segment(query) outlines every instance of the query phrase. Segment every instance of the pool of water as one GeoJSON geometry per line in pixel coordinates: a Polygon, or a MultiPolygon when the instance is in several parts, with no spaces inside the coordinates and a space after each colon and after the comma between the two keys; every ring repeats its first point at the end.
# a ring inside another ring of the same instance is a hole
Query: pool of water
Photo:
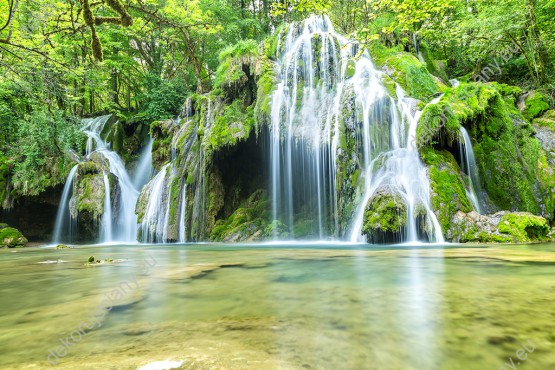
{"type": "Polygon", "coordinates": [[[136,369],[160,361],[171,361],[176,368],[189,369],[500,369],[555,369],[555,245],[499,247],[410,247],[376,248],[352,245],[314,243],[309,245],[169,245],[151,246],[103,245],[60,250],[40,248],[0,250],[0,368],[127,369],[136,369]],[[85,264],[90,256],[100,259],[114,259],[112,263],[89,266],[85,264]]]}

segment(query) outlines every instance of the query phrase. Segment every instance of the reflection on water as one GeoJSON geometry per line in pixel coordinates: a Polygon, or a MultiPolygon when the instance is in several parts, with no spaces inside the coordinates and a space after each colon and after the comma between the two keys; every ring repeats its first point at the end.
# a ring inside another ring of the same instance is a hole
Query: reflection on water
{"type": "Polygon", "coordinates": [[[530,340],[537,346],[521,366],[530,369],[555,369],[553,346],[555,339],[555,255],[553,246],[500,249],[370,249],[328,245],[283,248],[279,246],[204,246],[117,246],[83,247],[70,250],[30,249],[0,252],[0,349],[0,368],[48,368],[47,356],[97,307],[102,308],[117,289],[125,288],[125,293],[111,300],[111,311],[99,318],[99,326],[87,331],[58,358],[60,368],[91,369],[110,368],[133,369],[158,361],[172,361],[185,369],[229,368],[234,369],[498,369],[512,357],[516,364],[515,352],[530,340]],[[83,265],[92,254],[98,259],[124,260],[118,263],[89,267],[83,265]],[[143,262],[151,260],[152,267],[145,270],[143,262]],[[126,289],[123,282],[137,282],[126,289]],[[67,262],[42,264],[46,260],[67,262]]]}

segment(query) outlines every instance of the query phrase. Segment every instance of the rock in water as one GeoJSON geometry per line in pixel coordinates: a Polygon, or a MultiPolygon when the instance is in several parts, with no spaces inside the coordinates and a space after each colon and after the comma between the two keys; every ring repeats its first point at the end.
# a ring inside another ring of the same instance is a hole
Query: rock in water
{"type": "Polygon", "coordinates": [[[24,247],[28,242],[27,238],[24,237],[19,230],[11,227],[2,227],[0,230],[0,247],[6,247],[11,248],[20,247],[24,247]]]}

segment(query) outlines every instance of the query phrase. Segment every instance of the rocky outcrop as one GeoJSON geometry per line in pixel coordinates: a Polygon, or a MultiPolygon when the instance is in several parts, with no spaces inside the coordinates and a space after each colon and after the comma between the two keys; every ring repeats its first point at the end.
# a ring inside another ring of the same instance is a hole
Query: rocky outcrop
{"type": "MultiPolygon", "coordinates": [[[[447,151],[460,159],[458,147],[460,127],[464,125],[474,142],[474,150],[483,188],[492,202],[494,209],[500,210],[529,212],[552,220],[555,212],[555,177],[550,163],[552,155],[542,148],[542,144],[535,136],[534,128],[520,113],[515,105],[520,89],[505,85],[476,83],[466,84],[462,83],[457,87],[447,92],[437,104],[427,106],[423,112],[417,135],[418,144],[425,162],[429,152],[447,151]]],[[[467,208],[455,207],[443,217],[442,225],[446,230],[454,210],[468,212],[467,208]]],[[[445,181],[452,183],[454,188],[460,188],[460,181],[445,181]]],[[[433,178],[434,163],[428,163],[433,178]]],[[[436,212],[443,213],[443,208],[435,208],[436,212]]],[[[455,169],[460,170],[457,163],[455,169]]],[[[448,185],[443,188],[448,191],[448,185]]]]}
{"type": "Polygon", "coordinates": [[[365,211],[362,232],[366,237],[368,242],[375,244],[386,243],[402,242],[402,236],[407,225],[407,206],[402,196],[390,186],[385,186],[378,189],[375,193],[369,200],[366,206],[365,211]]]}
{"type": "Polygon", "coordinates": [[[0,247],[9,247],[7,248],[24,247],[28,243],[28,239],[23,236],[20,231],[7,225],[2,223],[0,226],[0,247]]]}
{"type": "Polygon", "coordinates": [[[540,216],[536,216],[530,213],[522,212],[515,213],[505,212],[501,212],[491,215],[479,215],[477,212],[473,211],[469,213],[457,212],[454,216],[449,227],[446,231],[446,238],[457,243],[475,242],[486,243],[521,243],[545,241],[550,240],[550,228],[546,219],[540,216]]]}
{"type": "MultiPolygon", "coordinates": [[[[80,237],[85,240],[90,239],[94,240],[94,236],[98,234],[99,228],[99,222],[104,213],[105,194],[104,173],[108,176],[111,198],[115,202],[119,197],[119,190],[117,177],[109,172],[109,164],[105,157],[98,153],[93,153],[89,161],[78,164],[78,169],[75,175],[73,185],[73,194],[69,204],[70,213],[73,220],[76,220],[80,230],[80,237]]],[[[112,204],[112,209],[117,209],[118,204],[112,204]]]]}

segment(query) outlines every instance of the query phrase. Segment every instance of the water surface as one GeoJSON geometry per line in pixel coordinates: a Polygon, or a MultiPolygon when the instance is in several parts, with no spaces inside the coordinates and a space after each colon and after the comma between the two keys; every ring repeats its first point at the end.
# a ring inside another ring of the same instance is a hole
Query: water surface
{"type": "Polygon", "coordinates": [[[315,243],[311,245],[274,245],[226,246],[220,245],[94,246],[63,250],[34,248],[0,251],[0,349],[0,368],[47,368],[49,352],[65,341],[65,354],[49,359],[62,369],[134,369],[156,361],[171,360],[181,362],[184,369],[499,369],[512,360],[519,369],[555,369],[555,245],[490,248],[380,248],[315,243]],[[90,267],[84,265],[91,255],[98,259],[115,259],[114,263],[90,267]],[[525,345],[530,350],[525,361],[518,360],[515,353],[525,345]],[[91,323],[90,312],[97,316],[97,323],[89,330],[81,323],[91,323]],[[66,340],[72,332],[77,341],[66,340]],[[102,306],[111,306],[109,312],[102,311],[102,306]]]}

